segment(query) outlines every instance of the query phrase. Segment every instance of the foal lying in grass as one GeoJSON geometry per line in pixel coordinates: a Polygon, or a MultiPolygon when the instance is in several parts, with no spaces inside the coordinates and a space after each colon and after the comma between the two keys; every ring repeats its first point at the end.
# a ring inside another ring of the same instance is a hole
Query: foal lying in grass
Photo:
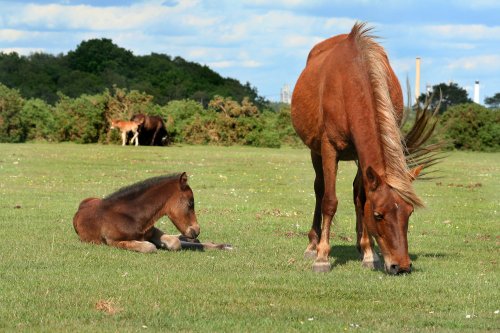
{"type": "Polygon", "coordinates": [[[224,244],[202,243],[196,240],[201,230],[195,214],[193,193],[187,182],[187,177],[186,173],[151,178],[119,190],[103,199],[95,198],[87,198],[82,201],[73,219],[73,226],[82,241],[98,244],[105,244],[116,247],[146,253],[154,252],[158,249],[178,250],[183,249],[230,249],[230,246],[224,244]],[[182,235],[178,236],[167,235],[154,226],[155,222],[166,214],[182,235]]]}

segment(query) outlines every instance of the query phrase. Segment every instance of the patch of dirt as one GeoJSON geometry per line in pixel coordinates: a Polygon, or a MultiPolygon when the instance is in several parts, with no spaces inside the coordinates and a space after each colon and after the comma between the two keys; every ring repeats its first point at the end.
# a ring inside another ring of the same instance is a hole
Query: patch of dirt
{"type": "Polygon", "coordinates": [[[120,310],[114,302],[113,300],[98,300],[95,305],[95,309],[103,312],[110,315],[113,315],[120,311],[120,310]]]}

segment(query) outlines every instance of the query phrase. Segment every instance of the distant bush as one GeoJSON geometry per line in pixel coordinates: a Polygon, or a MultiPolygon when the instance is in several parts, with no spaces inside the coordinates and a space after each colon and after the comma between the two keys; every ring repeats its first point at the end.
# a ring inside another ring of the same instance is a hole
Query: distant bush
{"type": "Polygon", "coordinates": [[[176,143],[228,145],[247,145],[261,147],[279,147],[283,144],[295,145],[300,142],[292,127],[290,117],[290,106],[281,104],[276,110],[260,110],[245,97],[240,103],[229,97],[215,96],[208,104],[206,108],[200,103],[189,99],[172,101],[164,106],[154,105],[152,96],[135,90],[129,91],[116,87],[101,94],[91,95],[82,95],[77,98],[71,98],[59,92],[58,96],[59,100],[52,106],[39,99],[24,100],[18,91],[0,84],[0,142],[50,141],[57,142],[69,141],[79,143],[119,143],[119,131],[110,129],[110,119],[128,120],[135,114],[142,113],[162,117],[166,125],[170,141],[176,143]]]}
{"type": "Polygon", "coordinates": [[[444,133],[444,137],[450,141],[455,149],[482,151],[500,151],[500,111],[489,109],[477,104],[472,103],[468,104],[463,104],[450,107],[443,115],[440,122],[444,133]]]}
{"type": "Polygon", "coordinates": [[[24,100],[21,96],[18,90],[11,89],[0,83],[0,142],[6,142],[13,143],[24,142],[26,139],[26,130],[23,125],[21,112],[24,104],[24,100]]]}

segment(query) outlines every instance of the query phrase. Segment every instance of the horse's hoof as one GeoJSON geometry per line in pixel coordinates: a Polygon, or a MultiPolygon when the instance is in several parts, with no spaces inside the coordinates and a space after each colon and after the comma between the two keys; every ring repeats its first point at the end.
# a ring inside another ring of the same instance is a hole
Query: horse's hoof
{"type": "Polygon", "coordinates": [[[377,270],[382,268],[382,266],[380,261],[363,261],[362,263],[362,267],[365,268],[373,270],[377,270]]]}
{"type": "Polygon", "coordinates": [[[315,262],[313,265],[312,270],[313,268],[313,272],[318,273],[326,273],[330,271],[331,269],[331,264],[328,262],[315,262]]]}
{"type": "Polygon", "coordinates": [[[224,250],[229,250],[229,251],[233,250],[233,248],[231,244],[222,244],[222,245],[221,249],[224,250]]]}
{"type": "Polygon", "coordinates": [[[317,251],[311,250],[306,250],[304,253],[304,259],[315,259],[317,255],[317,251]]]}

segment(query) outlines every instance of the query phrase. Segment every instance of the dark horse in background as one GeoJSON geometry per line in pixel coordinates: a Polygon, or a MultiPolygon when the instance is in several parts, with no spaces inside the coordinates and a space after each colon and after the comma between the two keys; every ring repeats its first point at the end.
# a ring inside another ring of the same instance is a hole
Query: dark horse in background
{"type": "Polygon", "coordinates": [[[403,99],[400,84],[389,64],[388,58],[384,50],[370,34],[370,29],[361,23],[356,23],[349,34],[338,35],[319,43],[310,51],[305,68],[298,79],[293,93],[291,114],[294,127],[303,141],[311,150],[312,163],[316,174],[314,185],[316,203],[312,227],[308,235],[309,243],[305,253],[305,257],[315,257],[314,271],[322,272],[329,271],[331,267],[328,257],[331,249],[329,243],[331,222],[337,210],[336,183],[338,160],[356,160],[358,171],[353,185],[356,216],[357,246],[363,257],[363,266],[374,268],[380,265],[380,260],[373,248],[373,237],[377,242],[384,259],[385,269],[389,274],[409,273],[411,269],[407,239],[408,220],[415,207],[423,207],[423,203],[413,190],[412,182],[424,167],[430,164],[430,159],[421,158],[415,168],[410,170],[406,155],[411,150],[418,155],[418,149],[430,135],[427,124],[432,122],[429,117],[419,117],[406,141],[399,129],[403,115],[403,99]]]}
{"type": "Polygon", "coordinates": [[[195,249],[229,249],[228,244],[200,243],[196,239],[200,232],[194,208],[194,200],[193,193],[187,182],[187,173],[173,175],[151,178],[124,188],[103,199],[95,198],[88,198],[82,201],[73,219],[73,225],[76,232],[82,241],[98,244],[105,244],[116,247],[146,253],[154,252],[158,249],[178,250],[182,248],[195,249]],[[167,235],[153,225],[160,218],[166,215],[183,235],[179,236],[167,235]]]}
{"type": "Polygon", "coordinates": [[[139,127],[139,145],[162,146],[170,144],[166,127],[161,117],[157,116],[151,116],[143,114],[135,114],[130,120],[141,124],[139,127]]]}

